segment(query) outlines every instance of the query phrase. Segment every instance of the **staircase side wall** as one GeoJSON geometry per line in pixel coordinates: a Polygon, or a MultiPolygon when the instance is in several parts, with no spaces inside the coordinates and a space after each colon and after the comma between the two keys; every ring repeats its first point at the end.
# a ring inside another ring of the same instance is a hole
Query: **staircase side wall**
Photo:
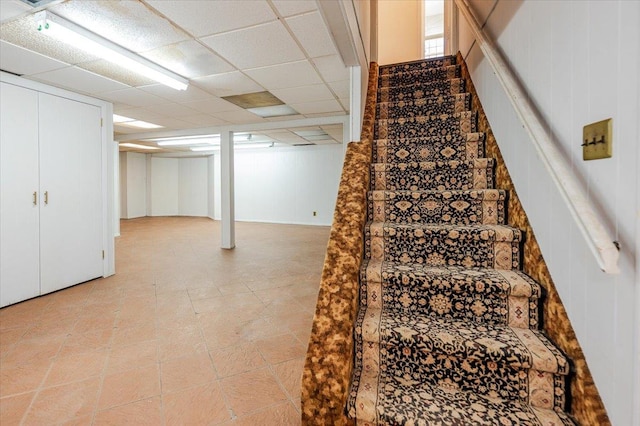
{"type": "Polygon", "coordinates": [[[488,133],[488,155],[498,158],[497,187],[513,190],[509,208],[509,224],[527,230],[524,269],[548,289],[543,320],[545,330],[576,364],[571,386],[573,415],[583,424],[608,424],[607,414],[614,425],[639,424],[640,382],[638,340],[640,266],[637,262],[640,202],[639,109],[640,41],[640,3],[623,1],[593,2],[513,2],[497,0],[493,9],[482,8],[483,2],[471,0],[471,4],[481,16],[481,23],[497,43],[539,110],[550,135],[569,161],[586,194],[606,220],[611,233],[621,245],[620,275],[606,275],[599,270],[558,191],[537,155],[508,98],[476,43],[469,39],[464,17],[459,16],[461,51],[467,62],[468,74],[475,83],[475,89],[470,85],[478,109],[477,99],[485,106],[486,118],[479,119],[481,130],[488,133]],[[613,158],[588,162],[582,161],[581,147],[582,125],[613,117],[613,158]]]}

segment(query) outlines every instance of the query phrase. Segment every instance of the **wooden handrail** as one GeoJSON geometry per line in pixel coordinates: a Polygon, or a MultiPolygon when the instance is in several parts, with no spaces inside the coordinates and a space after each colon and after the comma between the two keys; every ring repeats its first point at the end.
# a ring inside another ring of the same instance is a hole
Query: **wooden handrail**
{"type": "Polygon", "coordinates": [[[614,274],[619,273],[618,261],[619,251],[614,242],[610,237],[597,213],[588,200],[571,171],[570,166],[558,148],[548,136],[539,118],[538,112],[532,104],[507,63],[493,41],[486,35],[470,7],[467,0],[455,0],[456,5],[467,21],[480,48],[511,102],[524,128],[530,137],[542,162],[558,189],[580,231],[597,261],[599,266],[605,273],[614,274]]]}

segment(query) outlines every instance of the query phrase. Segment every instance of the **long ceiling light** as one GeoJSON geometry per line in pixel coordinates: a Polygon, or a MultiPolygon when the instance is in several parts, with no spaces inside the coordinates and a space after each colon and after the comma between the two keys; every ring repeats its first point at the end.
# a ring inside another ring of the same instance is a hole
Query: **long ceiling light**
{"type": "Polygon", "coordinates": [[[45,10],[44,10],[34,14],[38,31],[65,43],[80,49],[92,55],[99,57],[163,84],[178,90],[186,90],[189,81],[181,76],[165,69],[154,63],[112,42],[99,36],[84,28],[45,10]]]}

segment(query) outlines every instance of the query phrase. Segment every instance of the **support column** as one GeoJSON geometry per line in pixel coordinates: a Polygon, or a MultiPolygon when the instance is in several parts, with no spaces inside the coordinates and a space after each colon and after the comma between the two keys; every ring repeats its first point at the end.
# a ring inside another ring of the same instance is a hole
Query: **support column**
{"type": "Polygon", "coordinates": [[[362,70],[360,66],[352,66],[349,68],[350,72],[350,141],[356,142],[360,140],[361,133],[362,117],[362,70]]]}
{"type": "Polygon", "coordinates": [[[221,206],[222,238],[221,247],[224,249],[233,249],[235,246],[235,224],[234,201],[234,162],[233,131],[223,131],[220,136],[221,138],[220,148],[221,160],[221,206]]]}

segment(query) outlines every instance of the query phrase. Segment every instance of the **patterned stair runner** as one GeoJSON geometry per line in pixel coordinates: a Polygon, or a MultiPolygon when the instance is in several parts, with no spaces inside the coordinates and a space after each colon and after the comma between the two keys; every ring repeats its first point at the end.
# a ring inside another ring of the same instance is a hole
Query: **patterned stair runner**
{"type": "Polygon", "coordinates": [[[368,195],[368,221],[365,231],[365,256],[360,275],[360,306],[355,330],[356,352],[352,382],[346,412],[358,425],[527,425],[574,425],[565,411],[565,389],[570,366],[564,355],[538,330],[541,286],[519,270],[523,233],[505,224],[507,192],[494,188],[493,159],[484,158],[484,135],[476,130],[476,118],[454,57],[380,67],[371,173],[371,190],[368,195]]]}

